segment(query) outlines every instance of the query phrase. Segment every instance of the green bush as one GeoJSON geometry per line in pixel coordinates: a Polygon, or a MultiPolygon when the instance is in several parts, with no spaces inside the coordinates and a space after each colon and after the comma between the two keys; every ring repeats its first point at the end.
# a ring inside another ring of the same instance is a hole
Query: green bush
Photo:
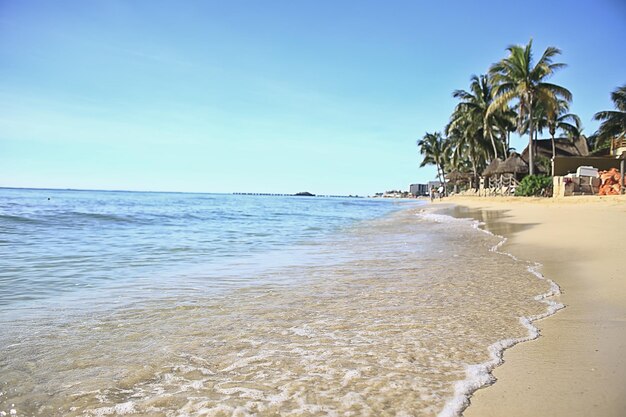
{"type": "Polygon", "coordinates": [[[551,194],[550,191],[552,187],[552,177],[543,175],[529,175],[524,177],[515,191],[515,196],[547,196],[551,194]]]}

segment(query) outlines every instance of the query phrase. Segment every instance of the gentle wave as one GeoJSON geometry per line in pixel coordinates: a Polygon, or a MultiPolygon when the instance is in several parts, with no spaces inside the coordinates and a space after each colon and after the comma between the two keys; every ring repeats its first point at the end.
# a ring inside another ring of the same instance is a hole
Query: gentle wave
{"type": "Polygon", "coordinates": [[[7,224],[14,223],[37,223],[41,221],[41,220],[36,219],[29,217],[16,215],[12,215],[0,214],[0,222],[7,224]]]}
{"type": "Polygon", "coordinates": [[[133,413],[176,415],[266,415],[307,413],[317,415],[459,415],[476,387],[488,383],[505,347],[534,336],[532,322],[559,307],[550,297],[558,293],[556,284],[539,279],[536,266],[500,252],[504,239],[477,229],[478,223],[415,210],[386,201],[305,199],[116,193],[57,193],[49,205],[41,193],[11,192],[12,214],[51,219],[61,213],[102,213],[104,217],[81,217],[80,227],[58,227],[53,221],[16,228],[21,234],[4,235],[12,255],[0,258],[0,299],[10,302],[0,313],[2,362],[0,372],[11,392],[0,397],[0,410],[8,410],[14,402],[19,415],[60,413],[69,416],[133,413]],[[121,222],[107,215],[139,221],[121,222]]]}
{"type": "MultiPolygon", "coordinates": [[[[540,273],[541,264],[535,263],[527,267],[528,272],[540,279],[548,282],[550,286],[550,291],[535,296],[535,300],[541,301],[547,305],[545,313],[519,318],[520,323],[528,330],[528,335],[524,337],[502,339],[488,347],[490,360],[486,362],[467,366],[465,379],[457,382],[454,389],[455,394],[445,405],[437,417],[458,417],[470,404],[470,399],[473,393],[479,389],[495,382],[492,372],[495,368],[503,363],[503,355],[504,351],[520,343],[534,340],[540,336],[539,329],[532,323],[555,314],[559,310],[565,308],[563,304],[550,299],[561,294],[560,287],[553,281],[547,278],[540,273]]],[[[520,261],[517,257],[510,253],[500,250],[506,242],[507,238],[493,233],[484,228],[485,224],[476,220],[456,218],[448,215],[423,211],[417,214],[426,219],[437,222],[469,222],[476,229],[500,239],[498,243],[491,247],[491,251],[507,256],[515,260],[520,261]]]]}
{"type": "MultiPolygon", "coordinates": [[[[23,300],[48,299],[63,294],[66,300],[67,292],[75,292],[79,299],[92,299],[98,304],[103,297],[94,288],[104,291],[109,282],[124,281],[128,287],[128,293],[139,295],[143,290],[134,286],[133,282],[142,282],[146,276],[167,286],[181,274],[177,272],[201,267],[214,268],[238,258],[247,258],[260,253],[270,254],[300,242],[311,242],[353,222],[382,215],[398,208],[388,202],[359,199],[349,209],[342,206],[343,199],[312,199],[305,201],[297,198],[163,193],[145,193],[0,189],[0,243],[11,252],[0,258],[0,282],[7,283],[0,295],[0,306],[10,306],[15,309],[23,300]]],[[[207,284],[207,288],[221,288],[218,277],[216,282],[207,284]]]]}
{"type": "Polygon", "coordinates": [[[59,220],[80,220],[84,219],[89,220],[94,220],[105,223],[109,222],[114,223],[132,223],[141,221],[139,217],[123,216],[110,214],[91,212],[75,212],[69,211],[69,212],[54,216],[59,220]]]}

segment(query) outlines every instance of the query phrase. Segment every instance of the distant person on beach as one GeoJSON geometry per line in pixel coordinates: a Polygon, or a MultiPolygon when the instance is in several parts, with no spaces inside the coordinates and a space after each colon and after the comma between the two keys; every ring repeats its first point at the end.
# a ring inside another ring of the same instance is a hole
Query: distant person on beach
{"type": "Polygon", "coordinates": [[[439,199],[443,199],[442,198],[444,195],[444,188],[442,184],[438,189],[438,193],[439,199]]]}
{"type": "Polygon", "coordinates": [[[434,186],[430,188],[430,201],[433,202],[435,197],[435,188],[434,186]]]}

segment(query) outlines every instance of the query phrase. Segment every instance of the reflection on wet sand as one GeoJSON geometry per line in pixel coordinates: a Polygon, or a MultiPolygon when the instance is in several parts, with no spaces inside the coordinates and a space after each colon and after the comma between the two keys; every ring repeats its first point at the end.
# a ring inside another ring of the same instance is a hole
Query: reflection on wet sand
{"type": "Polygon", "coordinates": [[[534,226],[531,224],[524,224],[507,222],[507,211],[503,210],[483,209],[479,207],[475,208],[471,208],[457,205],[450,205],[439,208],[437,212],[455,217],[455,218],[474,219],[480,222],[482,227],[487,230],[496,235],[503,236],[510,236],[534,226]]]}

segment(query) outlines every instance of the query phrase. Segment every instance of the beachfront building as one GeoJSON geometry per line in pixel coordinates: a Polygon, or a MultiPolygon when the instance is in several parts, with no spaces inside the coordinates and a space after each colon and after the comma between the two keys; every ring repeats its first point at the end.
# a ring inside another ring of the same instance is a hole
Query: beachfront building
{"type": "MultiPolygon", "coordinates": [[[[576,139],[564,138],[556,138],[554,142],[554,152],[555,158],[587,157],[590,153],[586,138],[582,135],[576,139]]],[[[554,173],[552,139],[539,139],[535,141],[535,169],[538,174],[552,175],[554,173]]],[[[524,161],[528,162],[528,147],[526,147],[520,156],[524,161]]]]}
{"type": "MultiPolygon", "coordinates": [[[[590,152],[586,138],[582,135],[579,137],[574,139],[566,138],[556,138],[554,142],[555,148],[555,155],[563,157],[574,156],[586,156],[590,154],[590,152]]],[[[539,139],[535,141],[535,156],[551,159],[552,157],[552,143],[551,139],[539,139]]],[[[526,147],[520,156],[526,161],[528,160],[528,148],[526,147]]]]}
{"type": "MultiPolygon", "coordinates": [[[[614,170],[620,173],[620,179],[624,177],[624,158],[626,158],[626,140],[622,137],[618,137],[611,142],[611,146],[604,155],[591,154],[585,137],[581,136],[575,139],[561,138],[554,140],[554,149],[551,139],[537,140],[535,145],[536,165],[536,172],[540,174],[551,175],[553,179],[553,196],[563,197],[568,195],[591,194],[602,194],[601,189],[604,181],[600,178],[600,173],[614,170]]],[[[526,162],[528,157],[528,148],[526,148],[520,158],[526,162]]],[[[614,193],[623,193],[623,188],[610,191],[614,193]]]]}
{"type": "Polygon", "coordinates": [[[429,181],[427,185],[429,190],[433,188],[437,189],[443,184],[439,181],[429,181]]]}
{"type": "Polygon", "coordinates": [[[626,135],[622,135],[616,138],[611,142],[611,146],[610,150],[612,155],[618,158],[622,159],[626,159],[626,135]]]}
{"type": "Polygon", "coordinates": [[[428,196],[429,194],[429,188],[428,184],[410,184],[410,188],[409,189],[410,193],[413,197],[422,196],[428,196]]]}

